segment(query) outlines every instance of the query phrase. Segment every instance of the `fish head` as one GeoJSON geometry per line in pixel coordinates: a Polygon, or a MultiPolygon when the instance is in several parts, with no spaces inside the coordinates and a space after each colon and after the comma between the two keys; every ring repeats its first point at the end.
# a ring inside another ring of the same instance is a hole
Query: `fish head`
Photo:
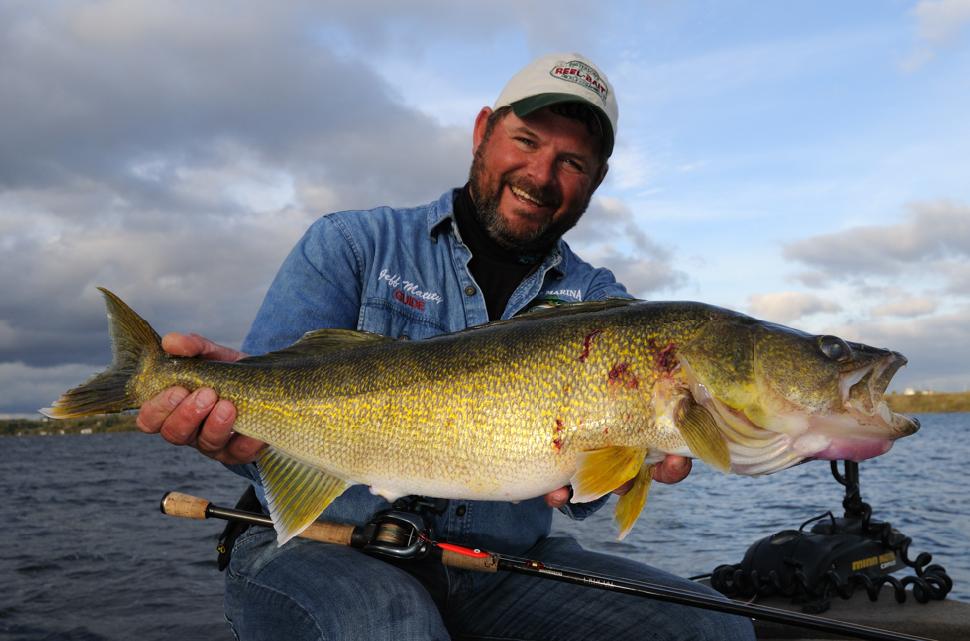
{"type": "Polygon", "coordinates": [[[916,432],[920,425],[915,419],[893,412],[885,401],[884,393],[895,372],[908,361],[897,352],[848,341],[832,335],[814,335],[784,326],[742,317],[713,320],[679,351],[680,362],[695,401],[711,413],[728,442],[734,471],[755,474],[777,471],[811,458],[830,460],[862,460],[885,453],[896,439],[916,432]]]}

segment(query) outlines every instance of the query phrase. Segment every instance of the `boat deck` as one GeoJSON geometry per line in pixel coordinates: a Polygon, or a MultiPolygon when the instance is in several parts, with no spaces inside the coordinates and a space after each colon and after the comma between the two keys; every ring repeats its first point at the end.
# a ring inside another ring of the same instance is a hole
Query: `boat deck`
{"type": "MultiPolygon", "coordinates": [[[[903,604],[896,603],[891,589],[886,587],[875,602],[870,601],[864,591],[855,593],[851,599],[845,600],[837,597],[832,600],[830,609],[820,616],[862,625],[879,628],[940,641],[970,641],[970,603],[950,600],[934,601],[924,604],[917,602],[909,592],[903,604]]],[[[762,641],[833,639],[849,639],[841,636],[773,623],[756,621],[755,626],[758,639],[762,641]]],[[[778,598],[758,599],[757,604],[800,612],[800,606],[791,604],[789,600],[778,598]]]]}

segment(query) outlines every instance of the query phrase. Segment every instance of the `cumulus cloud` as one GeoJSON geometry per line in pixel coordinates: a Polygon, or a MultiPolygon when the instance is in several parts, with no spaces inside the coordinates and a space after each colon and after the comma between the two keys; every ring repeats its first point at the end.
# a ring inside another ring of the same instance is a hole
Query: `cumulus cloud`
{"type": "Polygon", "coordinates": [[[970,258],[970,204],[946,201],[916,203],[911,205],[904,220],[896,224],[860,226],[833,233],[819,235],[784,245],[783,254],[788,259],[802,263],[828,278],[846,280],[869,275],[895,275],[911,269],[917,265],[928,265],[935,261],[947,259],[963,262],[970,258]]]}
{"type": "Polygon", "coordinates": [[[834,302],[813,294],[791,291],[752,295],[748,299],[748,306],[749,313],[760,319],[781,323],[789,323],[809,315],[820,313],[828,313],[841,311],[841,306],[834,302]]]}
{"type": "Polygon", "coordinates": [[[933,313],[937,310],[938,304],[936,300],[926,297],[914,297],[890,302],[875,306],[870,310],[870,314],[874,317],[892,317],[913,318],[933,313]]]}
{"type": "Polygon", "coordinates": [[[687,282],[686,273],[674,267],[672,248],[666,248],[655,243],[639,226],[630,208],[618,199],[606,197],[595,197],[589,209],[574,229],[567,233],[566,239],[587,260],[594,264],[608,266],[633,295],[646,298],[653,293],[678,288],[687,282]]]}

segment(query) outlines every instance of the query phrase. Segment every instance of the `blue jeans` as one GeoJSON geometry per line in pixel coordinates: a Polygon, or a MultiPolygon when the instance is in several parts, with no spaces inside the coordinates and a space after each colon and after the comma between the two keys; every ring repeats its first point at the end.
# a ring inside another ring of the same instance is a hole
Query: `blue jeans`
{"type": "MultiPolygon", "coordinates": [[[[252,528],[237,541],[226,576],[225,613],[238,639],[247,641],[284,639],[291,640],[363,641],[500,640],[699,640],[737,641],[755,639],[751,622],[745,618],[511,573],[486,574],[447,568],[432,560],[387,562],[346,547],[295,539],[278,549],[273,531],[252,528]]],[[[571,537],[552,537],[543,540],[525,555],[548,563],[703,592],[718,594],[698,584],[623,558],[583,550],[571,537]]]]}

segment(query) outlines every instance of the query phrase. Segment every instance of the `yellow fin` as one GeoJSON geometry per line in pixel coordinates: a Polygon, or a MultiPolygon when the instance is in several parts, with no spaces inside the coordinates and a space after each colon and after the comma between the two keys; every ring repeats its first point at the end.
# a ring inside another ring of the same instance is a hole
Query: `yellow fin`
{"type": "Polygon", "coordinates": [[[573,496],[570,502],[579,503],[592,501],[616,489],[635,476],[642,465],[647,452],[647,449],[622,446],[615,446],[581,452],[578,456],[578,467],[570,481],[573,489],[573,496]]]}
{"type": "Polygon", "coordinates": [[[270,512],[277,534],[277,539],[280,546],[301,532],[313,522],[333,500],[342,494],[350,484],[343,480],[329,475],[319,469],[303,463],[271,447],[265,447],[258,459],[258,465],[270,512]]]}
{"type": "Polygon", "coordinates": [[[684,411],[676,422],[677,426],[693,455],[715,468],[727,472],[730,468],[731,462],[729,450],[723,436],[714,419],[708,411],[694,401],[689,401],[684,411]]]}
{"type": "Polygon", "coordinates": [[[644,507],[652,480],[653,464],[643,464],[639,471],[630,490],[620,498],[615,508],[614,518],[619,528],[618,540],[622,540],[628,534],[644,507]]]}

